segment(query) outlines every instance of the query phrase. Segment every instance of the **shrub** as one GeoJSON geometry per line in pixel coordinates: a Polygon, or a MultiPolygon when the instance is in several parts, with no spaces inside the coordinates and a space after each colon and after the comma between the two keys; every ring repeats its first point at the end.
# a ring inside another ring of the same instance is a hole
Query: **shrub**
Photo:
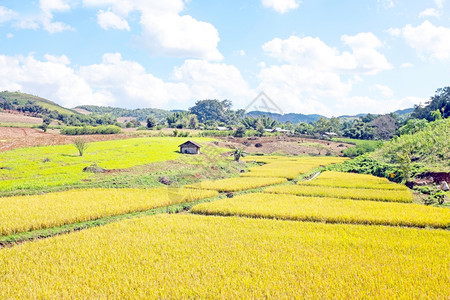
{"type": "Polygon", "coordinates": [[[81,126],[83,127],[77,126],[71,126],[65,127],[61,129],[61,134],[68,135],[81,135],[102,134],[117,134],[121,132],[121,128],[117,126],[113,125],[109,125],[105,126],[81,126]]]}

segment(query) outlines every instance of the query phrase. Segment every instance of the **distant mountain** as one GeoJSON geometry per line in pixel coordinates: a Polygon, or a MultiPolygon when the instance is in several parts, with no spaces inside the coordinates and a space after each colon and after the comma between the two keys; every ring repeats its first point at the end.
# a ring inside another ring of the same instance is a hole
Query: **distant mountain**
{"type": "Polygon", "coordinates": [[[316,114],[310,114],[306,115],[306,114],[293,113],[283,114],[283,115],[276,113],[265,112],[259,111],[251,111],[245,114],[245,116],[253,117],[257,118],[256,117],[264,115],[268,116],[275,120],[279,122],[291,122],[295,124],[301,122],[308,123],[312,122],[316,122],[319,118],[324,117],[324,116],[316,114]]]}
{"type": "Polygon", "coordinates": [[[25,106],[28,102],[33,104],[49,110],[50,111],[56,111],[59,113],[68,115],[77,114],[79,113],[63,107],[47,99],[32,95],[24,93],[18,92],[12,92],[4,91],[0,93],[0,101],[8,101],[15,105],[20,105],[25,106]]]}
{"type": "Polygon", "coordinates": [[[136,109],[130,109],[114,107],[105,106],[85,105],[75,107],[75,109],[89,112],[101,115],[106,114],[110,115],[115,118],[128,117],[133,117],[142,122],[146,121],[147,117],[151,115],[159,121],[165,120],[171,113],[170,111],[159,109],[150,108],[136,109]]]}
{"type": "Polygon", "coordinates": [[[409,114],[411,114],[414,110],[414,108],[406,108],[408,109],[403,109],[395,111],[394,110],[394,114],[399,114],[397,115],[403,116],[409,114]]]}

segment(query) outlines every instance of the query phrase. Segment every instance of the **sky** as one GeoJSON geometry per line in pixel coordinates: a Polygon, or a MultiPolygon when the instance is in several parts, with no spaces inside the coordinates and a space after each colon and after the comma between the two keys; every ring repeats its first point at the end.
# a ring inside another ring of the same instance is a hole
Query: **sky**
{"type": "Polygon", "coordinates": [[[231,100],[235,109],[257,107],[261,91],[266,95],[262,100],[281,113],[319,114],[331,117],[346,114],[369,113],[387,113],[427,101],[437,89],[450,85],[450,1],[442,0],[250,0],[246,1],[216,0],[38,0],[32,1],[0,0],[0,90],[19,91],[43,97],[66,107],[81,105],[99,105],[134,108],[186,109],[203,99],[231,100]]]}

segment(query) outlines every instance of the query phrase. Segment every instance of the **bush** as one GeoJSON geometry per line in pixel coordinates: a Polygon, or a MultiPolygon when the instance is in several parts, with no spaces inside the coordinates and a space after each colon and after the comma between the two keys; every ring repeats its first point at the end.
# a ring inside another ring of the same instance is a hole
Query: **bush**
{"type": "Polygon", "coordinates": [[[330,166],[326,169],[330,170],[344,172],[348,172],[373,175],[375,176],[388,178],[389,180],[397,183],[402,182],[405,177],[405,175],[401,169],[401,168],[395,165],[381,162],[377,160],[366,155],[362,155],[352,160],[345,161],[344,163],[337,165],[330,166]]]}
{"type": "Polygon", "coordinates": [[[121,132],[121,128],[114,125],[109,125],[105,126],[96,126],[98,127],[90,126],[85,126],[81,127],[77,126],[71,126],[65,127],[61,129],[61,134],[68,135],[81,135],[102,134],[117,134],[121,132]]]}

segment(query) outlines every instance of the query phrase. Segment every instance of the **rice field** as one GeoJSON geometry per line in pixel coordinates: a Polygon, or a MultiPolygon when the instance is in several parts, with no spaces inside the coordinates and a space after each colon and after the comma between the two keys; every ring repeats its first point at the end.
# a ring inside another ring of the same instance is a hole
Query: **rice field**
{"type": "Polygon", "coordinates": [[[316,178],[312,180],[308,181],[301,181],[297,183],[301,185],[330,187],[351,188],[372,189],[376,189],[397,190],[407,190],[406,186],[390,182],[388,179],[384,178],[376,177],[371,175],[350,173],[337,172],[333,171],[327,171],[322,173],[316,178]]]}
{"type": "Polygon", "coordinates": [[[283,194],[279,195],[274,194],[254,193],[219,200],[209,203],[198,204],[192,208],[191,212],[198,214],[228,216],[241,216],[257,218],[266,218],[302,221],[313,221],[333,223],[341,223],[422,227],[428,227],[450,229],[450,210],[445,208],[430,207],[422,205],[398,203],[347,200],[345,199],[327,198],[301,197],[283,194]]]}
{"type": "Polygon", "coordinates": [[[204,181],[197,183],[184,186],[187,188],[206,190],[214,190],[220,192],[233,192],[246,190],[278,184],[286,182],[286,178],[266,177],[262,178],[258,177],[237,177],[235,178],[231,178],[219,180],[209,181],[204,181]]]}
{"type": "Polygon", "coordinates": [[[49,228],[112,216],[151,209],[181,203],[190,202],[215,196],[218,192],[201,190],[183,189],[156,188],[152,189],[100,189],[76,190],[33,196],[20,196],[4,198],[0,198],[0,236],[40,229],[49,228]]]}
{"type": "Polygon", "coordinates": [[[279,194],[291,194],[299,196],[324,197],[328,197],[346,199],[364,200],[408,203],[413,201],[413,194],[408,190],[390,190],[382,189],[378,190],[374,189],[349,188],[345,188],[326,186],[289,185],[288,185],[281,186],[269,187],[264,190],[263,192],[279,194]]]}
{"type": "Polygon", "coordinates": [[[187,215],[158,215],[114,223],[66,235],[24,244],[11,248],[0,249],[0,298],[5,299],[107,299],[157,299],[215,298],[228,299],[259,299],[263,298],[282,299],[292,298],[341,299],[390,299],[394,298],[415,299],[446,299],[450,293],[450,263],[450,232],[441,230],[406,229],[402,228],[283,221],[227,217],[211,217],[187,215]]]}

